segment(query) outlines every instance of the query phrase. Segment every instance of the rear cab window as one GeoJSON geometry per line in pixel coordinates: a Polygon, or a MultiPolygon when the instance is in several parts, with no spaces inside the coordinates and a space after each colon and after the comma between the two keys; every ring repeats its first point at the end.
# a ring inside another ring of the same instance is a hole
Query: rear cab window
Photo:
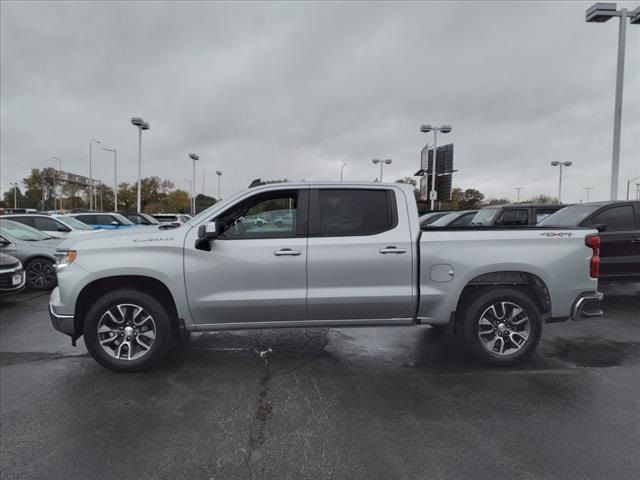
{"type": "Polygon", "coordinates": [[[496,225],[528,225],[528,209],[507,209],[501,213],[496,221],[496,225]]]}
{"type": "Polygon", "coordinates": [[[621,231],[630,231],[634,229],[634,213],[631,205],[620,205],[607,208],[597,213],[585,221],[585,226],[589,226],[606,225],[606,232],[621,231]]]}

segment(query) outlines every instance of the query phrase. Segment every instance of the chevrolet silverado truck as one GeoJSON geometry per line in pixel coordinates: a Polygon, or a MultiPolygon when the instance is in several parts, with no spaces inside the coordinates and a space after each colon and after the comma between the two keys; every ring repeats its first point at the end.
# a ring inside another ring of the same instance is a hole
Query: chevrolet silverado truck
{"type": "Polygon", "coordinates": [[[54,328],[77,340],[83,334],[88,351],[100,364],[117,371],[132,371],[149,368],[163,356],[178,336],[194,331],[291,327],[332,327],[428,325],[456,332],[468,352],[479,361],[496,365],[513,365],[531,356],[540,340],[544,323],[599,316],[602,294],[597,291],[599,237],[596,230],[575,228],[508,227],[446,227],[421,230],[413,190],[405,185],[374,183],[288,183],[264,185],[259,184],[213,206],[176,229],[133,229],[71,239],[61,244],[57,268],[58,284],[50,296],[49,312],[54,328]],[[259,216],[264,222],[250,221],[259,216]]]}

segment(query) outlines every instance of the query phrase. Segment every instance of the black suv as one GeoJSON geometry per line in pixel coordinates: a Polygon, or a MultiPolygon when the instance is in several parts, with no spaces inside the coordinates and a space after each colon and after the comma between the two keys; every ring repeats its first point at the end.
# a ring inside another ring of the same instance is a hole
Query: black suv
{"type": "Polygon", "coordinates": [[[513,225],[528,226],[535,225],[545,218],[559,210],[564,208],[568,205],[560,204],[545,204],[523,203],[518,203],[514,204],[509,204],[485,207],[480,210],[471,221],[471,225],[480,226],[505,225],[513,225]]]}
{"type": "Polygon", "coordinates": [[[600,254],[601,261],[600,270],[600,280],[640,280],[640,201],[607,201],[571,205],[541,221],[540,226],[557,227],[590,227],[598,229],[601,241],[600,254]]]}

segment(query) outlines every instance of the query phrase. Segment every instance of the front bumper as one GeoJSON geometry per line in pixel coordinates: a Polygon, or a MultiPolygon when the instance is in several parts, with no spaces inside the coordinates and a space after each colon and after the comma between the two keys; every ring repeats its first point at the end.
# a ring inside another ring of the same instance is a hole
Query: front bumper
{"type": "Polygon", "coordinates": [[[75,330],[74,314],[61,314],[57,312],[55,305],[59,303],[59,287],[56,287],[51,294],[49,304],[49,314],[52,324],[55,329],[72,337],[73,339],[76,335],[75,330]]]}
{"type": "Polygon", "coordinates": [[[604,296],[602,292],[595,291],[597,292],[590,292],[581,294],[575,301],[571,310],[571,319],[575,321],[583,320],[601,316],[604,314],[601,306],[601,302],[604,296]]]}

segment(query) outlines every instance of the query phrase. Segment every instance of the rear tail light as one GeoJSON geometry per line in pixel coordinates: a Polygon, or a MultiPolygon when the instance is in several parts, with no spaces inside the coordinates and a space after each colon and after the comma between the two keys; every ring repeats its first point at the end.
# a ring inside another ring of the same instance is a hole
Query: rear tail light
{"type": "Polygon", "coordinates": [[[585,238],[585,245],[592,249],[592,256],[590,260],[590,278],[598,278],[599,275],[600,263],[599,251],[601,242],[600,241],[600,237],[596,235],[590,235],[585,238]]]}

